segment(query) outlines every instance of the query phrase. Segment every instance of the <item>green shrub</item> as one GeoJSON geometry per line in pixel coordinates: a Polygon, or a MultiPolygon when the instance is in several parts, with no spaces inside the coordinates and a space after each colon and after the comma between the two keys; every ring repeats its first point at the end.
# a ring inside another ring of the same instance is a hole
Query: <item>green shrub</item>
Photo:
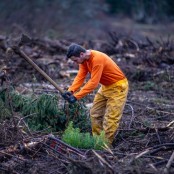
{"type": "Polygon", "coordinates": [[[108,141],[106,140],[104,131],[102,131],[100,135],[97,135],[91,136],[89,132],[85,133],[81,133],[79,128],[73,128],[73,122],[69,122],[67,129],[64,132],[62,136],[62,140],[66,143],[74,147],[80,148],[83,149],[92,149],[101,150],[106,145],[104,144],[108,145],[108,141]]]}
{"type": "Polygon", "coordinates": [[[3,120],[7,119],[11,117],[11,113],[9,109],[6,108],[4,103],[2,99],[0,97],[0,121],[3,120]]]}
{"type": "Polygon", "coordinates": [[[10,112],[11,109],[10,104],[10,102],[15,112],[20,112],[23,117],[25,117],[25,121],[27,122],[30,129],[35,130],[42,130],[46,129],[49,132],[55,132],[64,130],[66,126],[65,126],[69,121],[73,121],[76,128],[77,127],[78,127],[84,131],[89,130],[90,128],[90,120],[87,115],[87,109],[84,104],[83,102],[78,102],[72,105],[68,103],[65,108],[64,105],[60,104],[61,101],[58,95],[53,95],[44,93],[41,95],[36,95],[32,94],[28,95],[23,95],[17,92],[12,89],[11,91],[7,91],[7,90],[0,91],[0,101],[1,99],[0,105],[2,108],[6,108],[7,110],[3,109],[0,110],[0,114],[1,118],[5,119],[7,114],[11,117],[12,114],[10,112]],[[9,111],[9,114],[6,112],[9,111]]]}
{"type": "Polygon", "coordinates": [[[94,141],[93,139],[94,143],[94,149],[101,149],[106,145],[104,144],[108,145],[108,142],[105,137],[105,133],[103,130],[100,135],[94,135],[93,137],[94,141]]]}

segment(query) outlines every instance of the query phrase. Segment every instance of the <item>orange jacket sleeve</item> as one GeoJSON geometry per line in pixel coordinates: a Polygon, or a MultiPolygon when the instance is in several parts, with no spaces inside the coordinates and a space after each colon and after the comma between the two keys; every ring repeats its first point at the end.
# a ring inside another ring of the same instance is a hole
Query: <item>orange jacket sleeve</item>
{"type": "Polygon", "coordinates": [[[94,66],[91,73],[91,77],[89,81],[85,84],[81,90],[75,94],[73,95],[78,99],[79,99],[85,96],[89,93],[93,91],[98,85],[100,81],[103,69],[103,65],[99,65],[101,64],[94,66]]]}
{"type": "Polygon", "coordinates": [[[80,64],[79,66],[79,70],[77,75],[74,80],[71,86],[69,87],[68,91],[72,91],[73,93],[77,91],[78,89],[79,91],[79,89],[83,84],[86,76],[88,72],[88,71],[84,65],[80,64]]]}

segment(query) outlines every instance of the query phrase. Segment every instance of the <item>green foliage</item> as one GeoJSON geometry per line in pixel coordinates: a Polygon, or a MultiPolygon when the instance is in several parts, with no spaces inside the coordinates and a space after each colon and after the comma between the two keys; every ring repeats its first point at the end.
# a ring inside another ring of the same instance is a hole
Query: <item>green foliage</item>
{"type": "Polygon", "coordinates": [[[155,87],[155,83],[151,81],[147,81],[145,85],[144,84],[144,89],[147,90],[153,90],[155,87]]]}
{"type": "Polygon", "coordinates": [[[0,97],[0,120],[4,120],[10,118],[11,115],[10,110],[6,108],[4,103],[2,99],[0,97]]]}
{"type": "Polygon", "coordinates": [[[83,99],[80,103],[76,103],[72,105],[68,105],[68,109],[64,110],[66,111],[66,115],[67,121],[68,121],[72,120],[74,124],[75,127],[79,127],[80,128],[82,132],[87,131],[87,130],[90,131],[89,128],[90,130],[90,123],[89,114],[88,116],[86,112],[87,110],[87,109],[83,101],[83,99]]]}
{"type": "Polygon", "coordinates": [[[81,133],[79,128],[73,128],[73,122],[69,122],[67,129],[64,132],[62,136],[62,140],[66,143],[72,146],[83,149],[94,149],[99,150],[103,149],[103,148],[106,143],[107,146],[108,142],[107,140],[106,140],[104,131],[102,131],[100,135],[96,135],[92,136],[88,133],[81,133]]]}
{"type": "Polygon", "coordinates": [[[143,123],[144,126],[147,127],[151,127],[151,122],[147,120],[144,120],[143,123]]]}
{"type": "Polygon", "coordinates": [[[94,142],[94,149],[102,149],[106,143],[107,146],[108,144],[108,142],[106,138],[105,137],[105,133],[103,130],[100,135],[95,135],[93,136],[94,142]]]}
{"type": "Polygon", "coordinates": [[[6,110],[2,110],[0,111],[0,115],[2,115],[4,111],[10,111],[9,102],[11,102],[14,111],[19,112],[25,117],[25,121],[28,123],[29,127],[33,130],[40,130],[47,129],[47,131],[57,131],[64,130],[65,128],[66,123],[72,120],[75,124],[75,126],[80,128],[85,131],[85,130],[89,129],[90,125],[90,122],[88,117],[87,116],[87,110],[83,103],[77,103],[73,105],[67,104],[65,108],[61,103],[60,105],[59,97],[56,95],[45,94],[39,95],[37,96],[32,94],[30,95],[22,95],[18,93],[13,90],[10,93],[5,90],[1,92],[0,93],[1,104],[3,108],[8,109],[6,110]],[[9,97],[6,96],[8,95],[9,97]]]}

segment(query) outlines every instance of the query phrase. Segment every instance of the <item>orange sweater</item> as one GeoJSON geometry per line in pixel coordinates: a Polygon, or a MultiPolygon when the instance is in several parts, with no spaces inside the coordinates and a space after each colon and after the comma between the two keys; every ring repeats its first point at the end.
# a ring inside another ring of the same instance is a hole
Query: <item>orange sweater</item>
{"type": "Polygon", "coordinates": [[[91,49],[91,54],[89,59],[84,62],[83,64],[79,64],[79,70],[77,75],[74,80],[72,84],[69,88],[68,91],[78,92],[73,95],[78,99],[79,99],[85,96],[89,93],[93,91],[98,85],[100,83],[103,85],[107,86],[112,84],[116,82],[125,78],[125,76],[118,66],[116,64],[110,57],[103,53],[98,51],[92,50],[91,49]],[[83,84],[86,76],[88,73],[89,72],[91,77],[90,78],[88,82],[82,87],[80,91],[78,91],[83,84]]]}

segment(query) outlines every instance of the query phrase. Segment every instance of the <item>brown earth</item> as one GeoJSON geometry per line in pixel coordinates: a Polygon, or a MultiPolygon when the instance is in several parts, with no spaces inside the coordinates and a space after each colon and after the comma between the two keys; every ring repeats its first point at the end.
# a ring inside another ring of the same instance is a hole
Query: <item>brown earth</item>
{"type": "MultiPolygon", "coordinates": [[[[0,135],[4,138],[0,138],[0,173],[18,173],[22,174],[47,173],[127,173],[174,173],[174,162],[173,158],[174,146],[174,100],[174,61],[173,24],[160,25],[160,26],[136,24],[126,18],[122,23],[115,21],[109,28],[113,29],[107,32],[107,39],[103,41],[103,37],[92,40],[84,40],[80,39],[68,40],[33,39],[32,44],[23,46],[24,52],[28,55],[41,67],[60,85],[62,89],[66,89],[73,79],[74,75],[69,74],[69,71],[76,70],[78,67],[65,60],[65,55],[67,47],[72,41],[82,44],[87,48],[98,49],[110,55],[118,64],[128,77],[130,87],[127,104],[126,104],[122,120],[113,145],[111,152],[107,150],[100,151],[82,150],[86,155],[88,159],[73,158],[73,156],[62,155],[58,155],[54,153],[40,144],[36,146],[22,150],[17,148],[21,142],[25,141],[30,142],[40,137],[46,136],[41,133],[33,134],[24,134],[21,129],[13,130],[14,125],[13,120],[1,122],[0,135]],[[10,152],[9,148],[13,148],[10,152]]],[[[6,45],[4,45],[6,38],[1,37],[1,59],[1,73],[4,66],[8,67],[7,74],[18,92],[27,94],[31,92],[31,86],[27,86],[26,83],[33,84],[33,75],[34,73],[39,87],[43,86],[44,79],[27,63],[18,55],[14,55],[8,60],[5,55],[6,45]]],[[[95,92],[86,97],[89,104],[92,100],[95,92]]],[[[1,88],[7,85],[1,75],[1,79],[4,83],[1,88]]],[[[47,82],[47,88],[55,92],[55,90],[51,88],[47,82]]],[[[40,92],[45,92],[44,87],[40,92]]],[[[38,90],[36,86],[35,92],[38,90]]]]}

